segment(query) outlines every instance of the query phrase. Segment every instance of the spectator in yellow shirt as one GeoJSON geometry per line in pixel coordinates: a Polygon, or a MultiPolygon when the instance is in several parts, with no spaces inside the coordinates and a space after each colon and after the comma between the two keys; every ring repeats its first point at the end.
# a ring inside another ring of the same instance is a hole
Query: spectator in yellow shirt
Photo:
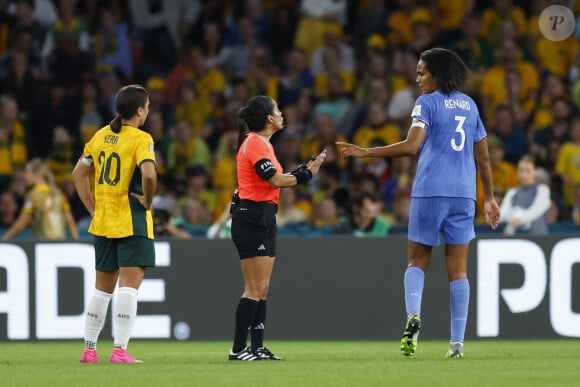
{"type": "Polygon", "coordinates": [[[466,16],[471,13],[475,4],[475,0],[435,0],[435,15],[434,20],[439,31],[439,40],[444,41],[455,38],[459,35],[462,23],[466,16]]]}
{"type": "Polygon", "coordinates": [[[571,140],[563,144],[560,150],[555,168],[556,171],[563,181],[562,190],[565,202],[571,208],[575,202],[575,193],[576,187],[580,182],[580,118],[576,117],[572,121],[570,130],[571,140]]]}
{"type": "Polygon", "coordinates": [[[200,164],[204,166],[206,170],[210,170],[211,166],[211,154],[207,143],[200,137],[194,135],[191,127],[188,121],[184,120],[179,120],[175,126],[175,139],[169,144],[167,152],[167,170],[174,175],[176,179],[185,179],[187,168],[196,164],[200,164]]]}
{"type": "Polygon", "coordinates": [[[528,62],[535,63],[535,58],[527,43],[527,35],[520,31],[517,23],[512,19],[505,19],[501,21],[499,28],[499,34],[500,44],[494,48],[493,57],[494,61],[499,57],[499,53],[501,49],[501,42],[509,40],[513,40],[516,44],[519,59],[528,62]]]}
{"type": "Polygon", "coordinates": [[[532,112],[536,103],[539,86],[539,75],[534,65],[530,63],[522,61],[518,56],[517,44],[512,40],[502,41],[498,63],[490,68],[484,73],[479,90],[482,99],[483,111],[485,115],[487,126],[495,126],[494,113],[497,106],[510,100],[510,91],[513,95],[513,90],[508,89],[507,77],[510,72],[514,71],[518,73],[521,83],[517,94],[517,98],[523,109],[528,113],[532,112]]]}
{"type": "Polygon", "coordinates": [[[365,69],[365,71],[357,81],[355,96],[358,103],[367,104],[371,102],[376,102],[378,97],[380,98],[383,105],[386,106],[388,102],[390,94],[387,88],[387,81],[390,72],[388,66],[386,56],[381,53],[377,53],[373,52],[368,58],[368,64],[365,69]]]}
{"type": "MultiPolygon", "coordinates": [[[[344,135],[336,133],[332,118],[330,116],[323,114],[319,114],[315,117],[314,122],[315,132],[305,136],[302,147],[301,156],[303,160],[307,160],[312,155],[316,155],[323,149],[335,149],[335,142],[346,140],[344,135]]],[[[346,167],[346,161],[344,158],[337,161],[341,167],[346,167]]]]}
{"type": "Polygon", "coordinates": [[[324,53],[328,47],[334,47],[338,52],[338,67],[342,70],[350,72],[354,72],[355,68],[355,54],[353,48],[348,44],[344,42],[344,34],[341,28],[334,25],[327,28],[324,34],[325,45],[315,50],[310,59],[311,69],[310,67],[311,73],[315,76],[325,71],[326,67],[324,60],[324,53]]]}
{"type": "Polygon", "coordinates": [[[181,83],[178,92],[178,100],[175,111],[175,120],[187,120],[191,127],[195,136],[199,136],[201,133],[204,125],[210,116],[212,108],[209,98],[200,98],[197,94],[194,82],[190,79],[184,79],[181,83]]]}
{"type": "Polygon", "coordinates": [[[306,223],[312,210],[311,208],[311,204],[305,201],[300,202],[298,195],[298,188],[294,187],[290,187],[287,189],[281,190],[280,195],[280,201],[278,211],[276,215],[276,222],[278,227],[283,227],[287,225],[293,225],[306,223]],[[307,204],[308,210],[305,211],[301,204],[307,204]]]}
{"type": "Polygon", "coordinates": [[[371,103],[368,110],[367,124],[357,129],[354,134],[352,141],[362,147],[369,147],[372,141],[377,138],[381,139],[384,143],[384,145],[389,145],[401,141],[402,137],[399,127],[388,122],[384,107],[377,103],[371,103]]]}
{"type": "Polygon", "coordinates": [[[432,19],[431,14],[428,9],[421,8],[421,9],[416,10],[412,13],[410,18],[411,26],[411,40],[405,45],[406,49],[419,53],[434,46],[436,34],[435,25],[432,19]]]}
{"type": "MultiPolygon", "coordinates": [[[[408,43],[412,40],[411,19],[413,12],[422,12],[424,9],[420,8],[416,8],[414,0],[397,0],[398,9],[390,14],[386,21],[387,26],[390,31],[388,35],[389,45],[403,45],[408,43]]],[[[430,11],[425,9],[428,13],[430,11]]]]}
{"type": "Polygon", "coordinates": [[[0,98],[0,190],[6,190],[9,186],[15,171],[23,169],[28,159],[28,150],[26,142],[26,134],[23,126],[18,120],[18,106],[17,102],[13,97],[5,95],[0,98]]]}
{"type": "Polygon", "coordinates": [[[565,86],[563,79],[553,74],[549,74],[542,80],[542,86],[540,90],[540,95],[537,106],[533,113],[533,117],[531,129],[533,132],[542,130],[550,126],[554,123],[554,119],[553,108],[556,101],[562,99],[567,103],[570,109],[570,99],[565,86]]]}
{"type": "Polygon", "coordinates": [[[193,45],[185,55],[185,59],[177,63],[170,72],[167,78],[166,89],[167,97],[169,102],[174,102],[176,98],[178,89],[183,79],[190,79],[194,82],[196,93],[200,99],[208,97],[212,92],[223,93],[226,87],[226,79],[224,73],[217,68],[209,68],[207,64],[207,58],[204,48],[198,45],[193,45]]]}
{"type": "Polygon", "coordinates": [[[557,97],[553,99],[550,107],[551,109],[551,116],[553,120],[551,124],[543,128],[532,133],[535,142],[545,149],[553,140],[561,144],[570,141],[570,118],[572,110],[569,100],[561,97],[557,97]]]}
{"type": "Polygon", "coordinates": [[[540,36],[536,40],[533,46],[533,51],[539,67],[541,71],[547,71],[561,77],[567,77],[571,66],[576,63],[578,55],[578,42],[576,38],[572,36],[565,40],[561,41],[556,41],[548,39],[544,36],[540,36]]]}
{"type": "Polygon", "coordinates": [[[328,86],[328,98],[320,101],[314,108],[314,115],[323,114],[329,116],[333,122],[335,131],[349,138],[354,130],[357,116],[359,108],[348,96],[342,80],[338,75],[333,75],[329,77],[328,86]]]}
{"type": "Polygon", "coordinates": [[[325,46],[322,55],[324,66],[324,70],[316,75],[314,89],[316,93],[319,97],[324,99],[328,98],[330,92],[329,89],[330,85],[329,85],[331,77],[337,76],[342,80],[344,92],[347,94],[353,93],[355,81],[354,72],[340,68],[340,51],[335,46],[325,46]]]}
{"type": "Polygon", "coordinates": [[[260,49],[252,51],[257,54],[252,58],[246,78],[247,83],[249,87],[250,95],[254,96],[257,95],[267,95],[273,98],[278,99],[280,88],[280,78],[273,72],[271,60],[267,57],[263,57],[260,53],[261,47],[260,45],[260,49]]]}
{"type": "Polygon", "coordinates": [[[53,135],[53,146],[49,153],[48,162],[49,167],[54,177],[55,184],[62,187],[65,182],[72,182],[72,177],[71,172],[73,168],[72,158],[73,156],[73,152],[72,147],[73,139],[67,129],[61,125],[54,128],[53,135]]]}
{"type": "Polygon", "coordinates": [[[211,223],[215,215],[216,220],[220,213],[216,213],[216,193],[210,186],[211,183],[210,176],[204,167],[200,165],[196,165],[188,168],[185,183],[185,191],[183,195],[177,199],[176,206],[174,210],[176,216],[181,212],[188,200],[194,199],[200,202],[204,212],[208,215],[203,217],[205,219],[204,223],[211,223]]]}
{"type": "Polygon", "coordinates": [[[25,198],[25,203],[19,216],[15,222],[2,237],[2,240],[8,240],[22,232],[31,223],[33,235],[38,238],[57,240],[66,238],[66,232],[67,226],[72,239],[78,239],[79,235],[75,221],[70,210],[70,205],[62,192],[55,184],[53,176],[47,164],[42,159],[32,159],[26,166],[26,181],[32,188],[25,198]]]}
{"type": "Polygon", "coordinates": [[[340,26],[345,24],[348,5],[346,0],[302,0],[300,3],[300,10],[301,16],[297,23],[294,44],[297,47],[302,49],[310,56],[312,52],[324,44],[323,37],[324,32],[330,25],[338,25],[340,26]]]}
{"type": "Polygon", "coordinates": [[[527,20],[524,11],[516,5],[514,5],[512,0],[494,0],[493,5],[484,10],[482,17],[482,21],[481,36],[488,41],[491,47],[496,47],[501,43],[500,36],[501,22],[506,19],[511,19],[517,24],[519,32],[523,35],[527,33],[527,20]]]}
{"type": "Polygon", "coordinates": [[[198,97],[201,98],[209,97],[212,92],[223,93],[226,87],[226,79],[222,71],[216,68],[208,68],[205,50],[199,46],[194,46],[190,52],[191,70],[190,72],[186,74],[186,78],[190,78],[193,80],[198,97]]]}
{"type": "Polygon", "coordinates": [[[321,229],[327,229],[331,230],[338,224],[339,216],[338,206],[331,196],[327,196],[320,199],[320,201],[314,206],[313,213],[311,223],[314,228],[321,229]]]}

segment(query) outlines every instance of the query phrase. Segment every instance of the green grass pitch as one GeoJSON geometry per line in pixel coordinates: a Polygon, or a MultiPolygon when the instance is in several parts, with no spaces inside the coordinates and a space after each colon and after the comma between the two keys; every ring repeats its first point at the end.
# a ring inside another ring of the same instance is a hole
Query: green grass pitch
{"type": "Polygon", "coordinates": [[[230,342],[186,342],[133,340],[130,345],[130,353],[144,360],[144,364],[108,364],[111,342],[103,341],[99,343],[100,364],[80,364],[81,341],[47,342],[0,342],[0,385],[5,387],[20,386],[62,386],[66,387],[87,386],[254,386],[401,386],[405,385],[424,386],[565,386],[580,385],[580,340],[504,341],[467,341],[465,347],[465,358],[460,360],[443,359],[449,343],[441,341],[420,341],[417,353],[411,357],[404,357],[399,351],[397,342],[327,341],[273,341],[267,343],[268,347],[286,360],[279,362],[229,362],[227,358],[230,342]]]}

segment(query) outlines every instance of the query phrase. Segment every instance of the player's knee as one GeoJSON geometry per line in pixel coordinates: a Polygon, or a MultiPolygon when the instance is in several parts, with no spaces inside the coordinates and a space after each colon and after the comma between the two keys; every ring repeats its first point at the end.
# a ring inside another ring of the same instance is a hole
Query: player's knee
{"type": "Polygon", "coordinates": [[[250,293],[258,299],[264,299],[267,295],[269,288],[269,281],[264,280],[266,281],[258,281],[250,286],[250,293]]]}
{"type": "Polygon", "coordinates": [[[260,299],[265,299],[268,293],[269,287],[269,281],[260,281],[257,285],[257,289],[260,299]]]}
{"type": "Polygon", "coordinates": [[[269,281],[259,281],[254,283],[246,285],[244,293],[247,297],[258,300],[266,298],[269,288],[269,281]]]}

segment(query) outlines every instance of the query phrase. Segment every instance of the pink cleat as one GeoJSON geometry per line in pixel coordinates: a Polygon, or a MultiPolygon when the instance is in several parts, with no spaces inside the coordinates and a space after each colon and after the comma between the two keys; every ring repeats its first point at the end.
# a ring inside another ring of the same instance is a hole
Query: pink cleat
{"type": "Polygon", "coordinates": [[[136,359],[129,355],[127,349],[115,348],[112,353],[110,358],[110,362],[113,363],[143,363],[143,361],[141,360],[136,359]]]}
{"type": "Polygon", "coordinates": [[[98,358],[96,350],[87,348],[84,348],[84,349],[81,355],[80,360],[81,363],[99,363],[98,358]]]}

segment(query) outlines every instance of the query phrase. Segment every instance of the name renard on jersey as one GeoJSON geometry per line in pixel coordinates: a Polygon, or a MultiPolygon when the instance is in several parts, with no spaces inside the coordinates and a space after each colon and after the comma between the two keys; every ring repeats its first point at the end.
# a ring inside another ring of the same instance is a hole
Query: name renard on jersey
{"type": "Polygon", "coordinates": [[[444,99],[444,104],[446,109],[453,109],[458,108],[466,110],[471,110],[471,106],[469,102],[470,101],[458,99],[444,99]]]}

